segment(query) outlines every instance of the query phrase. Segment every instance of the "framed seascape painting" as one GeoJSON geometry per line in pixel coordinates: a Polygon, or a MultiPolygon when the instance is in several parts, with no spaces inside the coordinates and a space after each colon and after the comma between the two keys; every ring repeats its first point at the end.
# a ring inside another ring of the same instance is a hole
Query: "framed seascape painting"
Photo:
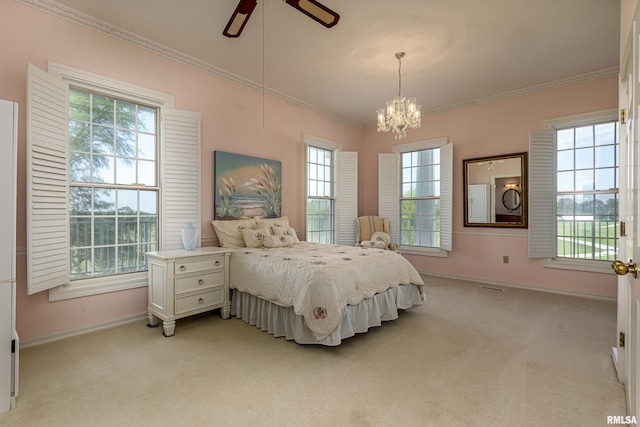
{"type": "Polygon", "coordinates": [[[261,216],[268,218],[273,218],[281,216],[281,182],[282,169],[280,161],[218,151],[214,151],[215,180],[214,185],[215,190],[214,213],[215,219],[233,219],[246,217],[261,216]]]}

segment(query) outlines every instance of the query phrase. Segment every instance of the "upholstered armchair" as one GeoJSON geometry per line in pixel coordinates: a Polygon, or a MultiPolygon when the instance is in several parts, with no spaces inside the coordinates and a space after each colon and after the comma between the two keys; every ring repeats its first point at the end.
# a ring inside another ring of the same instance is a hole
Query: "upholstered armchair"
{"type": "Polygon", "coordinates": [[[383,218],[376,216],[362,216],[357,218],[357,246],[366,247],[372,247],[392,250],[396,250],[397,244],[390,241],[390,220],[387,218],[383,218]]]}

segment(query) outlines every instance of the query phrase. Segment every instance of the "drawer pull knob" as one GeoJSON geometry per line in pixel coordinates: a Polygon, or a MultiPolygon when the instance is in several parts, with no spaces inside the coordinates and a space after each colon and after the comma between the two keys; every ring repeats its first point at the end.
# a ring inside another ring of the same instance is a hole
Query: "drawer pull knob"
{"type": "Polygon", "coordinates": [[[199,298],[198,302],[199,304],[203,304],[204,303],[204,299],[203,298],[199,298]]]}
{"type": "Polygon", "coordinates": [[[216,266],[219,266],[221,264],[220,260],[216,260],[215,263],[216,266]]]}
{"type": "Polygon", "coordinates": [[[179,267],[180,271],[184,271],[186,270],[186,266],[184,265],[182,265],[179,267]]]}
{"type": "Polygon", "coordinates": [[[199,279],[198,282],[199,285],[203,285],[204,284],[204,280],[203,279],[199,279]]]}

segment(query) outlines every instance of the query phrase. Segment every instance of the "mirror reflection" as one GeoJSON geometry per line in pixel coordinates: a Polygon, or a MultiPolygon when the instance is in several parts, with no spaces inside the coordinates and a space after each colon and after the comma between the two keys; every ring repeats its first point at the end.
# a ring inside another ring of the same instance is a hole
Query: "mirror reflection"
{"type": "Polygon", "coordinates": [[[527,152],[505,155],[463,160],[465,226],[527,228],[526,216],[526,176],[527,152]]]}
{"type": "Polygon", "coordinates": [[[517,189],[510,188],[503,193],[502,200],[503,205],[509,212],[513,212],[520,207],[521,201],[520,197],[520,193],[517,189]]]}

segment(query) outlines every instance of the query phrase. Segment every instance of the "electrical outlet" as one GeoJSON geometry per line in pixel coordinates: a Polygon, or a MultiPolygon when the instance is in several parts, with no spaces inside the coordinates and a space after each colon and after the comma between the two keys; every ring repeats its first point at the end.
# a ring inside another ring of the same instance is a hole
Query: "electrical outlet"
{"type": "Polygon", "coordinates": [[[508,264],[509,262],[509,256],[505,256],[507,255],[503,256],[503,263],[508,264]]]}

